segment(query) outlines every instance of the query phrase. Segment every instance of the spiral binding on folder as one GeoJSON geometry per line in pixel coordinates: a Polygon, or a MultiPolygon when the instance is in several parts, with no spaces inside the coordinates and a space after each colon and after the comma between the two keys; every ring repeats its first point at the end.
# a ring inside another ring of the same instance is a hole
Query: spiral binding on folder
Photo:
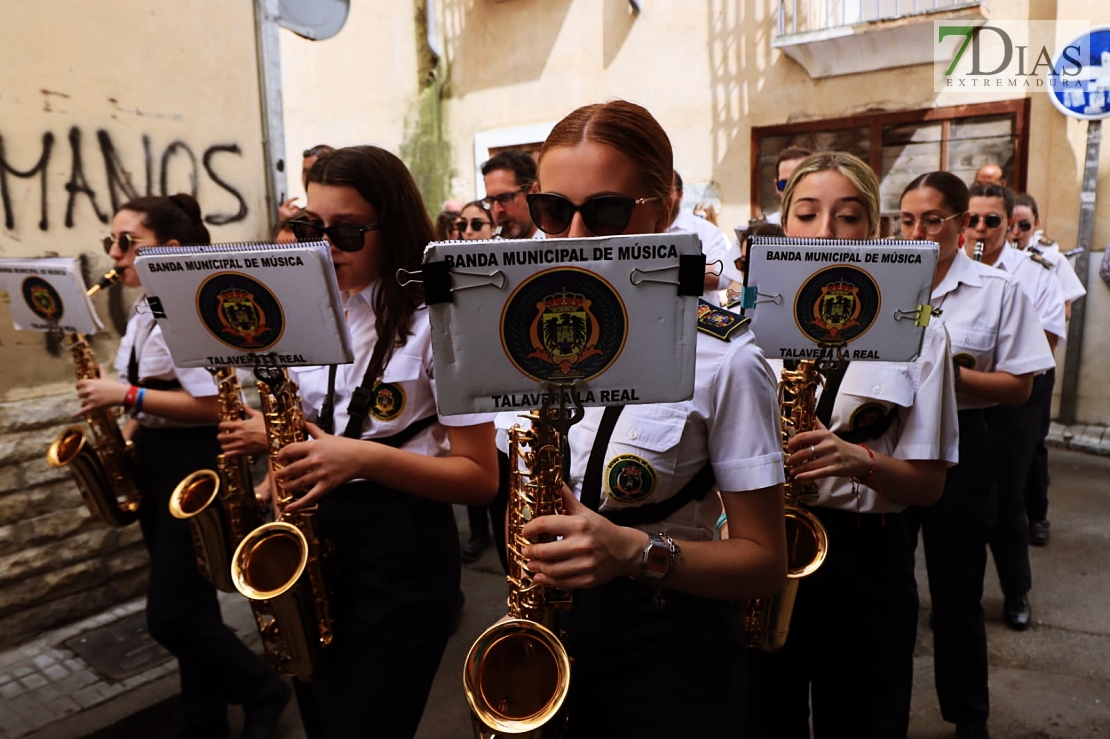
{"type": "Polygon", "coordinates": [[[322,248],[326,250],[330,248],[326,241],[319,240],[310,242],[298,242],[280,243],[257,241],[229,242],[225,243],[169,246],[141,246],[137,248],[137,256],[159,256],[193,254],[217,254],[237,252],[281,251],[285,250],[314,251],[322,248]]]}

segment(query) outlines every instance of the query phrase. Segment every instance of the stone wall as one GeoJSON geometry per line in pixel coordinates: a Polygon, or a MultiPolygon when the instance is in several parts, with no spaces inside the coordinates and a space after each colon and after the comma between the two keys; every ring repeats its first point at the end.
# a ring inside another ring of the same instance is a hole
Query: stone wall
{"type": "Polygon", "coordinates": [[[45,450],[61,429],[74,422],[69,416],[78,403],[71,389],[64,394],[0,403],[0,650],[18,644],[43,631],[99,612],[145,592],[148,559],[137,523],[123,528],[111,528],[92,518],[67,470],[50,468],[45,462],[45,450]]]}

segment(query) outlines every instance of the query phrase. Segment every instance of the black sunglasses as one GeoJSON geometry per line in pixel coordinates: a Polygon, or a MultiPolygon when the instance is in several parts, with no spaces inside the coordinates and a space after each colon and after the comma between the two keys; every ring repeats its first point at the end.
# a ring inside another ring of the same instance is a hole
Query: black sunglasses
{"type": "Polygon", "coordinates": [[[473,218],[468,221],[466,219],[462,219],[455,222],[455,227],[460,233],[466,230],[469,222],[470,230],[477,231],[481,231],[484,227],[492,225],[491,221],[478,218],[473,218]]]}
{"type": "Polygon", "coordinates": [[[532,193],[527,196],[531,218],[538,228],[548,234],[560,234],[568,228],[576,212],[580,213],[587,228],[594,234],[600,236],[610,236],[622,233],[630,221],[634,208],[638,205],[658,200],[658,196],[638,199],[613,195],[603,195],[588,199],[580,205],[576,205],[562,195],[551,193],[532,193]]]}
{"type": "Polygon", "coordinates": [[[319,222],[304,220],[292,220],[287,223],[298,242],[309,242],[321,240],[326,235],[331,244],[340,250],[346,252],[356,252],[362,249],[364,245],[364,233],[381,228],[379,223],[374,223],[363,226],[351,224],[341,224],[325,227],[319,222]]]}
{"type": "Polygon", "coordinates": [[[494,196],[487,196],[482,198],[481,202],[485,203],[488,207],[492,207],[495,202],[499,204],[503,207],[508,207],[515,199],[518,194],[530,188],[530,185],[525,185],[511,191],[494,196]]]}
{"type": "Polygon", "coordinates": [[[1024,232],[1028,232],[1032,230],[1033,226],[1032,222],[1026,221],[1019,221],[1016,225],[1020,231],[1024,232]]]}
{"type": "MultiPolygon", "coordinates": [[[[1001,216],[997,214],[990,214],[982,217],[987,228],[992,229],[999,227],[1003,220],[1001,216]]],[[[977,227],[981,217],[976,214],[971,214],[969,220],[969,227],[973,229],[977,227]]]]}
{"type": "Polygon", "coordinates": [[[106,254],[110,253],[113,244],[118,243],[121,252],[125,254],[129,251],[131,247],[138,244],[138,239],[126,233],[122,233],[118,237],[106,236],[101,240],[106,254]]]}

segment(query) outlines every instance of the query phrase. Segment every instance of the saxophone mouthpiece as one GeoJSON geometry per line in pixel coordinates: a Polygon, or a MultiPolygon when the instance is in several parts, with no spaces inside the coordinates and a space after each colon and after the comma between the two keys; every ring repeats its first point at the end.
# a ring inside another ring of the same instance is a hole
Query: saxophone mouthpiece
{"type": "Polygon", "coordinates": [[[100,291],[108,287],[117,282],[121,279],[123,271],[127,268],[114,268],[102,276],[92,287],[87,290],[87,296],[92,297],[100,291]]]}

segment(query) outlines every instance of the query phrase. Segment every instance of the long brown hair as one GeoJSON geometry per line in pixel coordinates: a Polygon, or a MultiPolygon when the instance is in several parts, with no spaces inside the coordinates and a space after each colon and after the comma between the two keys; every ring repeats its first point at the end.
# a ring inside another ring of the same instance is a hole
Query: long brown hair
{"type": "Polygon", "coordinates": [[[673,150],[666,132],[650,112],[642,106],[623,100],[614,100],[609,102],[583,106],[570,113],[554,127],[542,146],[539,155],[539,162],[551,148],[563,146],[575,146],[587,140],[607,145],[628,156],[638,165],[646,188],[650,195],[659,198],[657,203],[666,217],[667,225],[673,220],[672,203],[672,190],[674,181],[673,150]]]}
{"type": "Polygon", "coordinates": [[[210,235],[203,221],[199,204],[191,195],[182,193],[170,196],[145,196],[134,199],[122,205],[118,210],[126,210],[142,214],[142,224],[151,230],[160,244],[176,239],[181,245],[202,245],[210,243],[210,235]]]}
{"type": "Polygon", "coordinates": [[[392,153],[375,146],[358,146],[339,149],[321,156],[307,174],[307,182],[325,185],[348,185],[376,209],[380,226],[380,277],[373,304],[378,340],[373,350],[368,368],[368,376],[377,380],[392,357],[395,347],[404,345],[412,332],[410,326],[413,313],[424,300],[423,287],[415,283],[402,288],[395,276],[399,269],[419,271],[424,247],[435,239],[435,233],[417,186],[405,164],[392,153]]]}

